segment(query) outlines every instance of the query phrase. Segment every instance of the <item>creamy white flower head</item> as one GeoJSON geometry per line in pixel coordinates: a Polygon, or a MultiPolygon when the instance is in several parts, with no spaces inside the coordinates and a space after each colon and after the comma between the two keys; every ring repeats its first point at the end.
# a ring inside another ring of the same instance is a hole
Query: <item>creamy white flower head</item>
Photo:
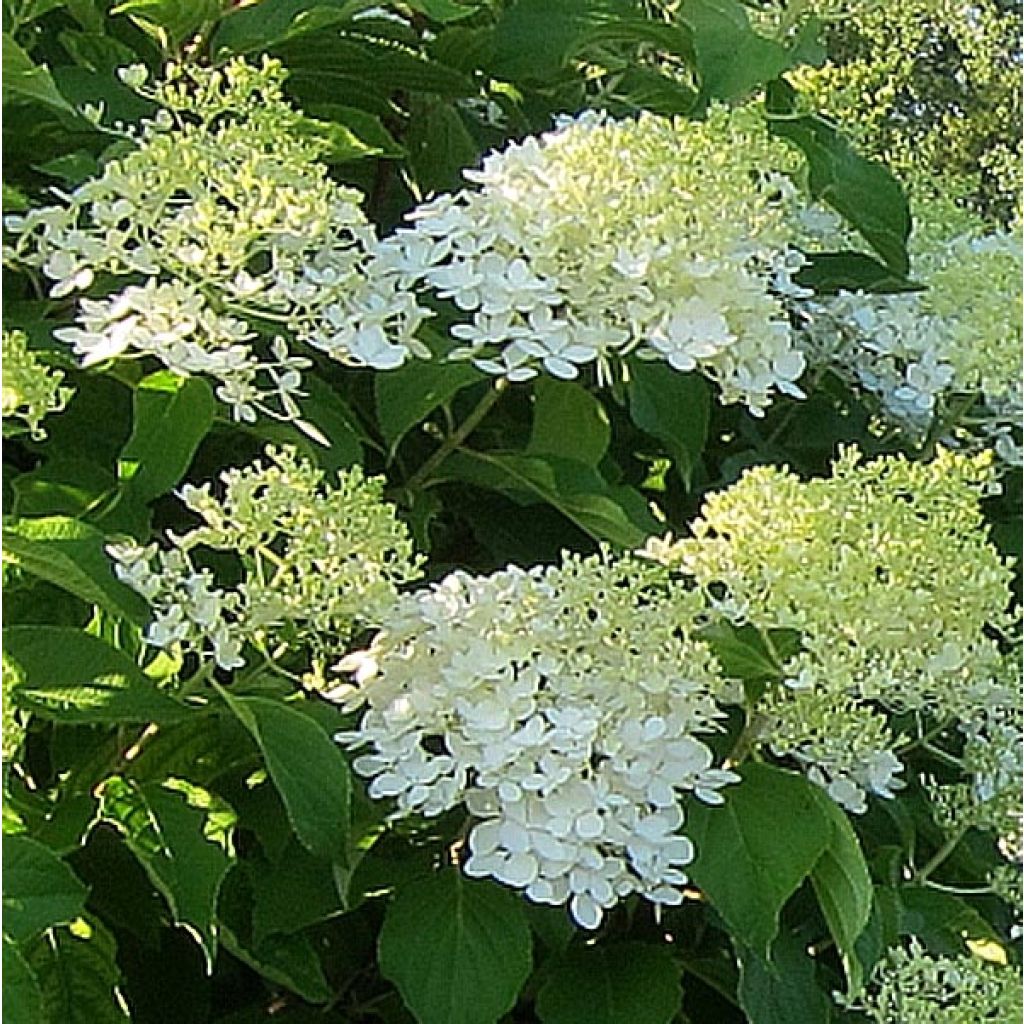
{"type": "Polygon", "coordinates": [[[61,385],[65,375],[59,370],[49,368],[28,346],[28,340],[23,331],[4,331],[2,337],[2,359],[3,369],[2,392],[2,414],[4,419],[20,419],[34,439],[42,439],[46,433],[40,425],[43,418],[52,413],[60,412],[66,405],[73,393],[72,389],[61,385]]]}
{"type": "Polygon", "coordinates": [[[533,901],[568,905],[578,924],[594,929],[608,909],[634,891],[657,903],[679,903],[694,848],[684,834],[681,795],[688,791],[708,803],[722,802],[721,788],[739,780],[735,773],[714,766],[714,755],[699,735],[715,728],[720,715],[715,698],[721,679],[709,651],[690,634],[702,605],[699,596],[677,592],[659,567],[631,558],[606,557],[567,557],[560,567],[510,568],[482,578],[456,572],[430,588],[401,597],[368,651],[348,655],[338,667],[353,674],[357,685],[335,695],[351,709],[366,707],[358,729],[338,736],[345,746],[363,751],[354,761],[355,770],[370,779],[369,795],[396,801],[395,817],[416,813],[435,815],[462,803],[477,821],[469,834],[465,872],[521,888],[533,901]]]}
{"type": "Polygon", "coordinates": [[[885,416],[917,439],[947,416],[959,433],[944,439],[950,443],[992,446],[1005,462],[1019,463],[1023,408],[1021,380],[1022,282],[1024,249],[1019,228],[994,232],[962,212],[954,225],[948,225],[945,207],[921,203],[915,211],[921,238],[913,247],[913,273],[923,290],[900,294],[848,293],[806,300],[799,305],[804,329],[797,340],[811,363],[835,369],[857,387],[876,397],[885,416]],[[962,427],[955,414],[957,408],[969,411],[969,423],[962,427]]]}
{"type": "Polygon", "coordinates": [[[763,723],[757,740],[777,756],[792,757],[848,811],[863,812],[868,794],[890,799],[904,784],[892,719],[921,716],[975,730],[980,740],[971,750],[989,750],[989,766],[972,768],[973,785],[1001,790],[1019,762],[1019,754],[1000,768],[1000,758],[1013,748],[1020,727],[1010,728],[1012,689],[992,682],[1006,669],[999,643],[1017,632],[1011,608],[1011,567],[988,540],[979,502],[992,484],[992,453],[968,457],[941,449],[929,464],[892,456],[863,464],[856,449],[840,453],[830,478],[803,481],[788,471],[767,465],[748,470],[733,487],[708,496],[688,539],[647,545],[645,556],[691,575],[722,615],[762,631],[791,630],[799,637],[799,649],[779,663],[779,684],[768,688],[755,711],[763,723]]]}
{"type": "Polygon", "coordinates": [[[297,420],[303,372],[311,363],[290,349],[305,343],[347,364],[387,370],[429,352],[413,335],[427,314],[401,285],[401,275],[378,256],[378,239],[359,207],[362,196],[331,181],[321,160],[326,144],[282,95],[283,68],[269,59],[257,68],[238,58],[218,69],[169,65],[166,79],[149,88],[140,67],[124,68],[121,79],[161,107],[155,117],[128,131],[135,145],[55,205],[5,219],[15,241],[5,251],[6,261],[40,268],[56,298],[91,290],[99,276],[121,279],[109,295],[79,301],[77,326],[56,331],[88,365],[123,356],[153,356],[179,375],[205,374],[218,381],[217,396],[231,404],[236,419],[251,421],[259,414],[297,420]],[[278,339],[274,353],[267,352],[270,337],[278,339]]]}
{"type": "Polygon", "coordinates": [[[365,477],[357,466],[340,472],[336,481],[328,482],[323,472],[290,451],[267,449],[266,461],[222,473],[219,487],[184,485],[179,496],[202,524],[182,536],[170,536],[170,546],[119,544],[108,547],[118,578],[141,594],[152,607],[153,619],[145,637],[151,645],[211,655],[218,666],[230,670],[246,663],[241,650],[247,642],[265,647],[269,639],[311,648],[315,662],[323,648],[347,637],[355,627],[378,625],[396,598],[397,587],[419,575],[419,564],[406,529],[383,499],[383,480],[365,477]],[[242,579],[234,587],[218,588],[210,570],[196,568],[204,549],[232,553],[240,559],[242,579]]]}
{"type": "Polygon", "coordinates": [[[795,350],[783,298],[807,294],[791,281],[804,259],[793,243],[802,230],[794,218],[802,203],[787,174],[796,168],[795,158],[782,142],[771,138],[757,110],[715,107],[705,121],[670,120],[645,114],[621,122],[592,112],[559,122],[556,131],[510,145],[486,157],[481,168],[464,174],[477,188],[435,198],[410,213],[412,229],[401,229],[383,243],[385,264],[397,272],[403,284],[421,283],[468,315],[451,332],[467,345],[457,352],[488,372],[520,380],[539,370],[571,380],[587,362],[602,362],[634,352],[666,361],[678,371],[700,371],[718,382],[724,402],[742,402],[759,415],[779,390],[800,397],[796,382],[804,370],[804,356],[795,350]]]}

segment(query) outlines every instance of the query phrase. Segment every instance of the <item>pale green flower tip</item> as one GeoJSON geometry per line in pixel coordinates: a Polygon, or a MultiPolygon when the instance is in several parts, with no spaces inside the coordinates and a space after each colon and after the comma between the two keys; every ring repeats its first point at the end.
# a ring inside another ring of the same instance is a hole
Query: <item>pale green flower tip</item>
{"type": "Polygon", "coordinates": [[[63,386],[64,375],[62,371],[47,367],[28,347],[26,335],[21,331],[3,331],[2,340],[3,375],[1,404],[3,417],[21,420],[27,427],[34,440],[42,439],[46,435],[40,423],[46,416],[64,410],[74,390],[63,386]]]}

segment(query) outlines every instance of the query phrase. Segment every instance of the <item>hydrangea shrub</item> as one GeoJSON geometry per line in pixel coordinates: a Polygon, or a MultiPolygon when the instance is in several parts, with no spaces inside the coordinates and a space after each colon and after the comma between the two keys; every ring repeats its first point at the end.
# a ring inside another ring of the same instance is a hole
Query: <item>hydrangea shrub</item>
{"type": "Polygon", "coordinates": [[[3,837],[5,1022],[432,1024],[803,1024],[1013,1021],[1021,1015],[1020,225],[1012,195],[1009,81],[1020,60],[1014,13],[994,4],[829,2],[420,0],[381,4],[11,3],[5,7],[3,837]]]}

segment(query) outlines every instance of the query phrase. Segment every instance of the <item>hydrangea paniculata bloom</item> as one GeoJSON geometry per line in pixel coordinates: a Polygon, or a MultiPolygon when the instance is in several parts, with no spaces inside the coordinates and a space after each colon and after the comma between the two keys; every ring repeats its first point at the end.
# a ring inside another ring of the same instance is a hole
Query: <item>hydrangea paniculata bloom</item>
{"type": "Polygon", "coordinates": [[[804,293],[791,280],[804,261],[795,247],[797,192],[789,176],[800,163],[783,142],[771,138],[757,110],[714,107],[705,121],[672,120],[647,114],[619,121],[589,111],[540,138],[530,137],[486,157],[481,170],[464,172],[477,187],[435,198],[411,212],[412,227],[400,229],[385,242],[386,260],[405,286],[424,285],[467,315],[451,332],[463,344],[455,353],[489,372],[520,381],[542,371],[573,379],[584,364],[637,352],[641,357],[664,360],[679,371],[698,370],[718,382],[724,402],[742,402],[759,414],[779,391],[801,397],[797,382],[804,369],[804,356],[795,347],[783,299],[804,293]]]}
{"type": "Polygon", "coordinates": [[[852,1009],[859,1010],[871,1024],[1015,1024],[1024,1014],[1020,968],[988,961],[975,956],[934,956],[928,953],[915,938],[906,946],[891,950],[875,969],[868,990],[853,1000],[841,1000],[852,1009]]]}
{"type": "Polygon", "coordinates": [[[596,928],[606,910],[634,891],[659,904],[678,904],[695,847],[683,832],[682,793],[688,791],[708,803],[721,803],[720,787],[739,780],[733,772],[714,766],[714,755],[700,736],[714,729],[721,714],[714,699],[721,681],[714,657],[690,634],[703,606],[700,594],[673,594],[663,569],[635,558],[566,557],[561,567],[510,568],[482,578],[457,572],[428,589],[403,595],[369,648],[346,657],[339,667],[354,674],[356,685],[340,687],[333,695],[349,708],[366,708],[358,729],[337,737],[348,748],[365,749],[354,761],[356,771],[370,778],[370,796],[396,800],[395,818],[414,813],[435,815],[463,803],[475,820],[468,837],[467,874],[493,877],[541,903],[565,904],[582,927],[596,928]]]}
{"type": "Polygon", "coordinates": [[[48,414],[62,411],[74,391],[61,385],[65,375],[59,370],[50,368],[29,349],[24,331],[3,331],[2,340],[3,379],[2,384],[2,417],[21,420],[36,440],[46,435],[40,423],[48,414]]]}
{"type": "Polygon", "coordinates": [[[914,436],[922,436],[935,422],[947,419],[950,408],[967,404],[970,415],[953,417],[953,429],[963,421],[1007,462],[1021,463],[1020,434],[1022,409],[1021,318],[1022,242],[1019,230],[988,232],[965,216],[957,234],[938,236],[924,225],[924,240],[915,246],[914,274],[924,290],[897,294],[848,293],[812,299],[801,304],[807,323],[803,344],[811,361],[836,368],[858,386],[877,397],[886,416],[914,436]]]}
{"type": "Polygon", "coordinates": [[[1016,699],[1005,679],[1005,662],[996,637],[1012,636],[1011,569],[988,539],[979,501],[992,485],[992,453],[970,457],[943,450],[928,464],[891,456],[863,464],[856,449],[847,449],[836,461],[831,478],[803,481],[788,471],[767,465],[748,470],[735,485],[707,498],[691,538],[650,547],[651,555],[692,575],[707,592],[725,591],[713,599],[737,623],[749,622],[762,630],[796,630],[802,648],[782,665],[782,685],[769,689],[756,709],[762,720],[759,737],[776,754],[795,758],[849,810],[863,811],[865,791],[888,797],[903,784],[888,714],[913,713],[960,724],[967,735],[973,722],[995,740],[989,724],[1016,699]]]}
{"type": "Polygon", "coordinates": [[[88,365],[121,355],[151,355],[178,374],[208,374],[220,382],[218,393],[237,419],[253,420],[258,412],[295,420],[302,372],[311,363],[289,349],[293,338],[348,364],[385,369],[398,366],[412,353],[429,354],[413,335],[426,314],[375,260],[376,236],[359,207],[360,194],[331,181],[321,160],[327,144],[282,95],[283,68],[268,58],[258,68],[238,59],[217,70],[169,65],[166,80],[147,90],[142,67],[125,68],[123,79],[160,106],[157,114],[130,132],[129,151],[106,162],[101,173],[62,197],[61,204],[6,218],[5,225],[16,236],[4,255],[13,262],[40,268],[55,298],[89,290],[99,274],[122,279],[117,291],[79,302],[77,325],[55,331],[88,365]]]}
{"type": "Polygon", "coordinates": [[[203,523],[182,536],[170,535],[170,546],[126,544],[111,545],[117,576],[147,599],[154,613],[146,638],[152,646],[211,654],[219,667],[230,669],[244,665],[242,650],[247,641],[258,644],[303,642],[320,652],[325,644],[346,639],[357,624],[376,625],[396,598],[397,587],[419,575],[419,559],[414,555],[409,535],[391,507],[382,500],[383,479],[365,477],[358,466],[340,472],[336,483],[327,484],[323,472],[288,450],[267,450],[267,461],[222,473],[217,495],[209,486],[185,485],[180,496],[203,523]],[[200,564],[202,550],[232,552],[241,560],[243,575],[235,587],[219,588],[212,572],[200,564]]]}

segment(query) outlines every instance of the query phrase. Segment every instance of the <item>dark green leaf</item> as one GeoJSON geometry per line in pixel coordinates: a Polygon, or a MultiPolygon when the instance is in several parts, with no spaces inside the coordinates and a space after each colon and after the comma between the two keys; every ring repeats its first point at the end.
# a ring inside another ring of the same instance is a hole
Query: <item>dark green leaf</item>
{"type": "Polygon", "coordinates": [[[541,941],[546,948],[556,953],[563,953],[566,949],[576,933],[576,928],[565,906],[553,906],[527,901],[525,905],[526,914],[531,930],[541,941]]]}
{"type": "Polygon", "coordinates": [[[612,434],[607,413],[601,402],[578,383],[542,376],[535,385],[533,423],[526,454],[531,455],[564,457],[597,467],[607,451],[612,434]]]}
{"type": "Polygon", "coordinates": [[[379,86],[388,95],[397,90],[438,94],[443,96],[458,97],[475,95],[478,90],[471,78],[437,61],[432,60],[413,48],[396,40],[346,30],[313,32],[294,36],[274,47],[273,53],[284,61],[295,79],[310,75],[342,87],[348,81],[379,86]]]}
{"type": "Polygon", "coordinates": [[[378,426],[392,454],[405,434],[462,389],[481,380],[483,375],[467,362],[417,361],[392,371],[376,374],[374,384],[378,426]]]}
{"type": "Polygon", "coordinates": [[[90,604],[95,604],[138,625],[143,625],[150,619],[148,607],[141,597],[114,577],[109,560],[104,550],[104,537],[100,532],[84,523],[64,516],[8,523],[3,529],[3,559],[30,574],[52,583],[90,604]]]}
{"type": "Polygon", "coordinates": [[[219,16],[223,7],[222,0],[125,0],[111,9],[111,14],[126,14],[142,28],[158,36],[165,36],[170,48],[175,48],[191,39],[204,25],[215,22],[219,16]]]}
{"type": "Polygon", "coordinates": [[[348,881],[346,899],[349,906],[354,909],[367,899],[389,894],[414,879],[431,875],[443,851],[438,844],[417,843],[389,832],[385,832],[376,838],[357,863],[348,881]]]}
{"type": "Polygon", "coordinates": [[[779,935],[772,944],[769,960],[737,943],[740,965],[739,1000],[750,1024],[825,1024],[832,1019],[831,1001],[828,994],[816,980],[815,963],[806,952],[806,942],[790,932],[779,935]]]}
{"type": "Polygon", "coordinates": [[[520,900],[510,891],[492,882],[467,880],[453,867],[430,878],[415,881],[399,890],[386,912],[380,937],[379,958],[381,973],[395,984],[420,1024],[492,1024],[512,1007],[531,969],[531,938],[520,900]]]}
{"type": "Polygon", "coordinates": [[[237,958],[270,981],[294,992],[310,1003],[326,1003],[331,997],[331,990],[327,983],[317,952],[308,936],[303,934],[269,936],[258,942],[253,941],[251,923],[251,894],[243,868],[240,863],[229,874],[224,884],[219,908],[220,932],[224,946],[237,958]]]}
{"type": "Polygon", "coordinates": [[[120,978],[114,938],[98,920],[90,918],[72,931],[63,928],[54,933],[52,942],[39,939],[28,952],[27,959],[39,982],[43,1001],[43,1021],[52,1024],[124,1024],[130,1019],[116,991],[120,978]]]}
{"type": "Polygon", "coordinates": [[[247,945],[239,940],[232,929],[225,927],[223,931],[223,945],[238,959],[271,981],[289,989],[308,1002],[316,1004],[328,1002],[333,996],[314,946],[309,936],[302,934],[277,934],[266,937],[258,943],[247,945]]]}
{"type": "Polygon", "coordinates": [[[73,724],[132,722],[166,722],[179,720],[190,714],[188,707],[155,686],[130,657],[98,638],[71,627],[51,626],[11,626],[3,630],[3,670],[4,688],[10,687],[16,704],[45,718],[73,724]]]}
{"type": "Polygon", "coordinates": [[[667,948],[634,942],[576,947],[552,968],[538,994],[536,1012],[544,1024],[666,1024],[674,1018],[681,1002],[680,971],[667,948]]]}
{"type": "Polygon", "coordinates": [[[260,697],[232,697],[222,690],[222,694],[232,710],[259,745],[271,778],[281,797],[297,837],[314,855],[332,861],[344,858],[349,825],[351,791],[348,765],[337,746],[316,722],[291,706],[260,697]]]}
{"type": "Polygon", "coordinates": [[[746,683],[781,678],[781,668],[776,662],[756,627],[749,625],[738,627],[722,622],[714,622],[700,630],[700,637],[710,646],[726,675],[741,679],[746,683]]]}
{"type": "Polygon", "coordinates": [[[215,910],[219,888],[233,860],[224,847],[224,833],[231,817],[203,791],[183,783],[150,783],[143,785],[115,776],[106,780],[99,790],[101,819],[110,823],[124,835],[126,843],[145,869],[152,882],[166,899],[176,922],[187,928],[200,945],[206,957],[208,968],[212,966],[216,949],[215,910]]]}
{"type": "Polygon", "coordinates": [[[642,495],[629,486],[612,486],[591,466],[575,460],[551,456],[532,456],[513,454],[493,454],[467,450],[449,456],[442,468],[441,475],[501,492],[524,504],[546,501],[591,536],[623,548],[634,548],[642,545],[648,536],[661,531],[661,526],[650,512],[642,495]]]}
{"type": "Polygon", "coordinates": [[[134,392],[134,424],[132,433],[118,460],[118,474],[123,486],[141,502],[148,502],[172,489],[184,476],[200,443],[213,424],[216,403],[209,385],[200,378],[182,378],[165,370],[142,379],[134,392]]]}
{"type": "Polygon", "coordinates": [[[758,35],[751,29],[745,7],[736,0],[685,0],[676,17],[691,31],[696,68],[701,88],[701,97],[706,101],[714,99],[726,100],[742,97],[764,83],[775,78],[793,64],[791,55],[781,44],[758,35]]]}
{"type": "Polygon", "coordinates": [[[798,774],[762,764],[750,764],[741,768],[742,782],[725,790],[725,804],[709,807],[695,800],[691,806],[688,833],[696,846],[696,857],[689,872],[727,923],[733,937],[765,956],[778,928],[780,910],[816,864],[832,839],[833,825],[818,801],[818,788],[798,774]]]}
{"type": "Polygon", "coordinates": [[[417,184],[423,194],[456,190],[463,185],[463,170],[474,165],[479,157],[479,147],[468,130],[460,113],[447,102],[430,98],[413,104],[413,119],[404,140],[408,150],[408,158],[417,184]]]}
{"type": "Polygon", "coordinates": [[[378,116],[357,108],[334,103],[320,103],[305,106],[309,113],[317,119],[317,124],[326,126],[324,130],[332,148],[326,156],[327,162],[342,162],[376,156],[398,159],[406,155],[406,149],[395,140],[378,116]]]}
{"type": "Polygon", "coordinates": [[[424,14],[433,20],[443,23],[460,20],[476,13],[483,4],[482,0],[475,2],[471,0],[410,0],[409,4],[411,8],[424,14]]]}
{"type": "Polygon", "coordinates": [[[58,90],[49,71],[44,67],[36,65],[22,47],[6,32],[2,36],[3,74],[3,94],[5,103],[11,100],[37,102],[64,114],[77,118],[78,114],[58,90]]]}
{"type": "Polygon", "coordinates": [[[664,363],[633,360],[629,367],[628,398],[631,418],[638,427],[663,443],[684,483],[688,488],[707,441],[711,407],[710,392],[706,381],[697,374],[681,374],[664,363]]]}
{"type": "Polygon", "coordinates": [[[895,890],[884,886],[875,886],[871,914],[867,925],[857,940],[855,946],[855,954],[866,975],[882,957],[887,949],[898,942],[900,910],[899,898],[895,890]]]}
{"type": "Polygon", "coordinates": [[[865,253],[853,251],[830,253],[816,253],[810,255],[808,264],[800,270],[794,279],[800,286],[813,289],[817,294],[835,294],[841,291],[904,292],[917,290],[919,286],[901,276],[897,276],[887,267],[865,253]]]}
{"type": "Polygon", "coordinates": [[[922,887],[908,886],[897,890],[901,909],[899,924],[900,934],[917,936],[936,954],[946,956],[960,956],[965,954],[967,940],[988,940],[1001,941],[995,929],[973,906],[960,896],[922,887]]]}
{"type": "Polygon", "coordinates": [[[252,929],[254,940],[259,943],[270,934],[291,934],[317,922],[336,916],[345,910],[338,886],[345,881],[338,866],[309,854],[297,841],[293,840],[277,863],[259,862],[254,864],[251,876],[253,899],[252,929]]]}
{"type": "Polygon", "coordinates": [[[909,260],[906,245],[911,226],[909,207],[903,188],[884,165],[861,156],[833,126],[819,116],[794,117],[786,108],[791,104],[784,89],[779,89],[770,105],[772,109],[780,107],[786,116],[768,117],[771,133],[794,142],[804,153],[808,166],[808,184],[813,197],[824,201],[839,213],[862,234],[897,277],[904,278],[909,274],[909,260]]]}
{"type": "Polygon", "coordinates": [[[37,977],[13,941],[4,934],[2,963],[3,983],[3,1024],[38,1024],[43,1020],[42,1011],[42,994],[37,977]]]}
{"type": "Polygon", "coordinates": [[[14,512],[20,518],[59,516],[80,517],[112,494],[116,486],[116,481],[110,469],[91,460],[73,455],[56,454],[32,471],[18,475],[11,483],[16,497],[14,512]]]}
{"type": "Polygon", "coordinates": [[[810,875],[818,901],[842,959],[850,993],[858,991],[863,980],[863,967],[855,952],[855,944],[867,924],[871,913],[873,892],[871,878],[857,837],[844,811],[820,787],[817,792],[818,805],[831,822],[831,838],[810,875]]]}
{"type": "Polygon", "coordinates": [[[87,890],[69,866],[46,846],[25,836],[3,835],[3,931],[15,941],[25,943],[44,929],[74,920],[83,910],[87,890]]]}
{"type": "Polygon", "coordinates": [[[366,0],[262,0],[257,7],[237,7],[228,13],[217,29],[211,48],[213,52],[228,50],[235,53],[242,53],[265,48],[285,38],[293,32],[302,30],[304,21],[314,14],[320,19],[317,23],[322,26],[330,19],[341,21],[349,20],[352,14],[367,6],[366,0]]]}

